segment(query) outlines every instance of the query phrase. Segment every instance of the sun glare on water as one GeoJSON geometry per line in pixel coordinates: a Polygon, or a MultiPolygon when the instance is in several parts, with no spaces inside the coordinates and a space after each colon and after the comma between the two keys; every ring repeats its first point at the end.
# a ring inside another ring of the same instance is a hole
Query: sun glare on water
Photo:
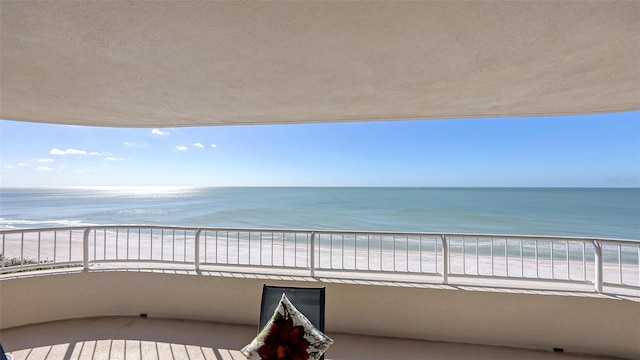
{"type": "Polygon", "coordinates": [[[116,196],[142,196],[146,197],[153,196],[176,196],[188,194],[198,189],[198,187],[186,186],[87,186],[83,187],[73,187],[76,189],[95,191],[107,193],[116,196]]]}

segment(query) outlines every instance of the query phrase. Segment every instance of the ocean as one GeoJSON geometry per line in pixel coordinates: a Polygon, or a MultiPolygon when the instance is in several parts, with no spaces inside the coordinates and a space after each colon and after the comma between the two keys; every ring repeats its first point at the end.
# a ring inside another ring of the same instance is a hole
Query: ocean
{"type": "Polygon", "coordinates": [[[113,224],[249,228],[432,232],[595,237],[640,240],[640,188],[416,188],[264,187],[51,187],[47,188],[0,188],[0,229],[14,229],[113,224]]]}

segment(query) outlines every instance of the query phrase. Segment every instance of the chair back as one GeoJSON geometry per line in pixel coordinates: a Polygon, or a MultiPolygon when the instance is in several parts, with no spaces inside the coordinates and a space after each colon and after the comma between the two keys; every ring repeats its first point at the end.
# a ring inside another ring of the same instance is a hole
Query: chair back
{"type": "Polygon", "coordinates": [[[263,328],[272,316],[284,292],[294,306],[318,329],[323,332],[325,331],[325,287],[318,288],[314,287],[291,287],[264,285],[263,288],[261,306],[260,312],[259,331],[263,328]]]}

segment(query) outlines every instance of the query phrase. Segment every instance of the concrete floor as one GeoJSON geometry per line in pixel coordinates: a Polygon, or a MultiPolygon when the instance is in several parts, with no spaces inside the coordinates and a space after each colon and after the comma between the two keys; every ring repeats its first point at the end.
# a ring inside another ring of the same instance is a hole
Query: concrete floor
{"type": "MultiPolygon", "coordinates": [[[[186,359],[245,360],[244,356],[238,351],[256,335],[256,327],[252,326],[193,321],[132,317],[106,317],[59,321],[6,329],[0,332],[0,339],[5,349],[15,360],[66,359],[186,359]]],[[[543,359],[556,360],[589,359],[609,359],[605,357],[586,356],[487,346],[388,338],[337,333],[328,333],[335,341],[326,354],[326,360],[370,359],[374,360],[433,359],[543,359]]]]}

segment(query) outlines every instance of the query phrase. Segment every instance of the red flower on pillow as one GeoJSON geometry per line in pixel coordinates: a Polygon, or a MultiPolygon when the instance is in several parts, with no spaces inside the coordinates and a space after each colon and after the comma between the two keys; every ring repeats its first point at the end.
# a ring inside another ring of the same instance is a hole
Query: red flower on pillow
{"type": "Polygon", "coordinates": [[[257,351],[262,360],[309,360],[309,355],[307,350],[311,344],[304,337],[304,330],[303,326],[294,326],[293,321],[289,318],[280,317],[273,322],[269,332],[264,341],[265,342],[257,351]]]}

